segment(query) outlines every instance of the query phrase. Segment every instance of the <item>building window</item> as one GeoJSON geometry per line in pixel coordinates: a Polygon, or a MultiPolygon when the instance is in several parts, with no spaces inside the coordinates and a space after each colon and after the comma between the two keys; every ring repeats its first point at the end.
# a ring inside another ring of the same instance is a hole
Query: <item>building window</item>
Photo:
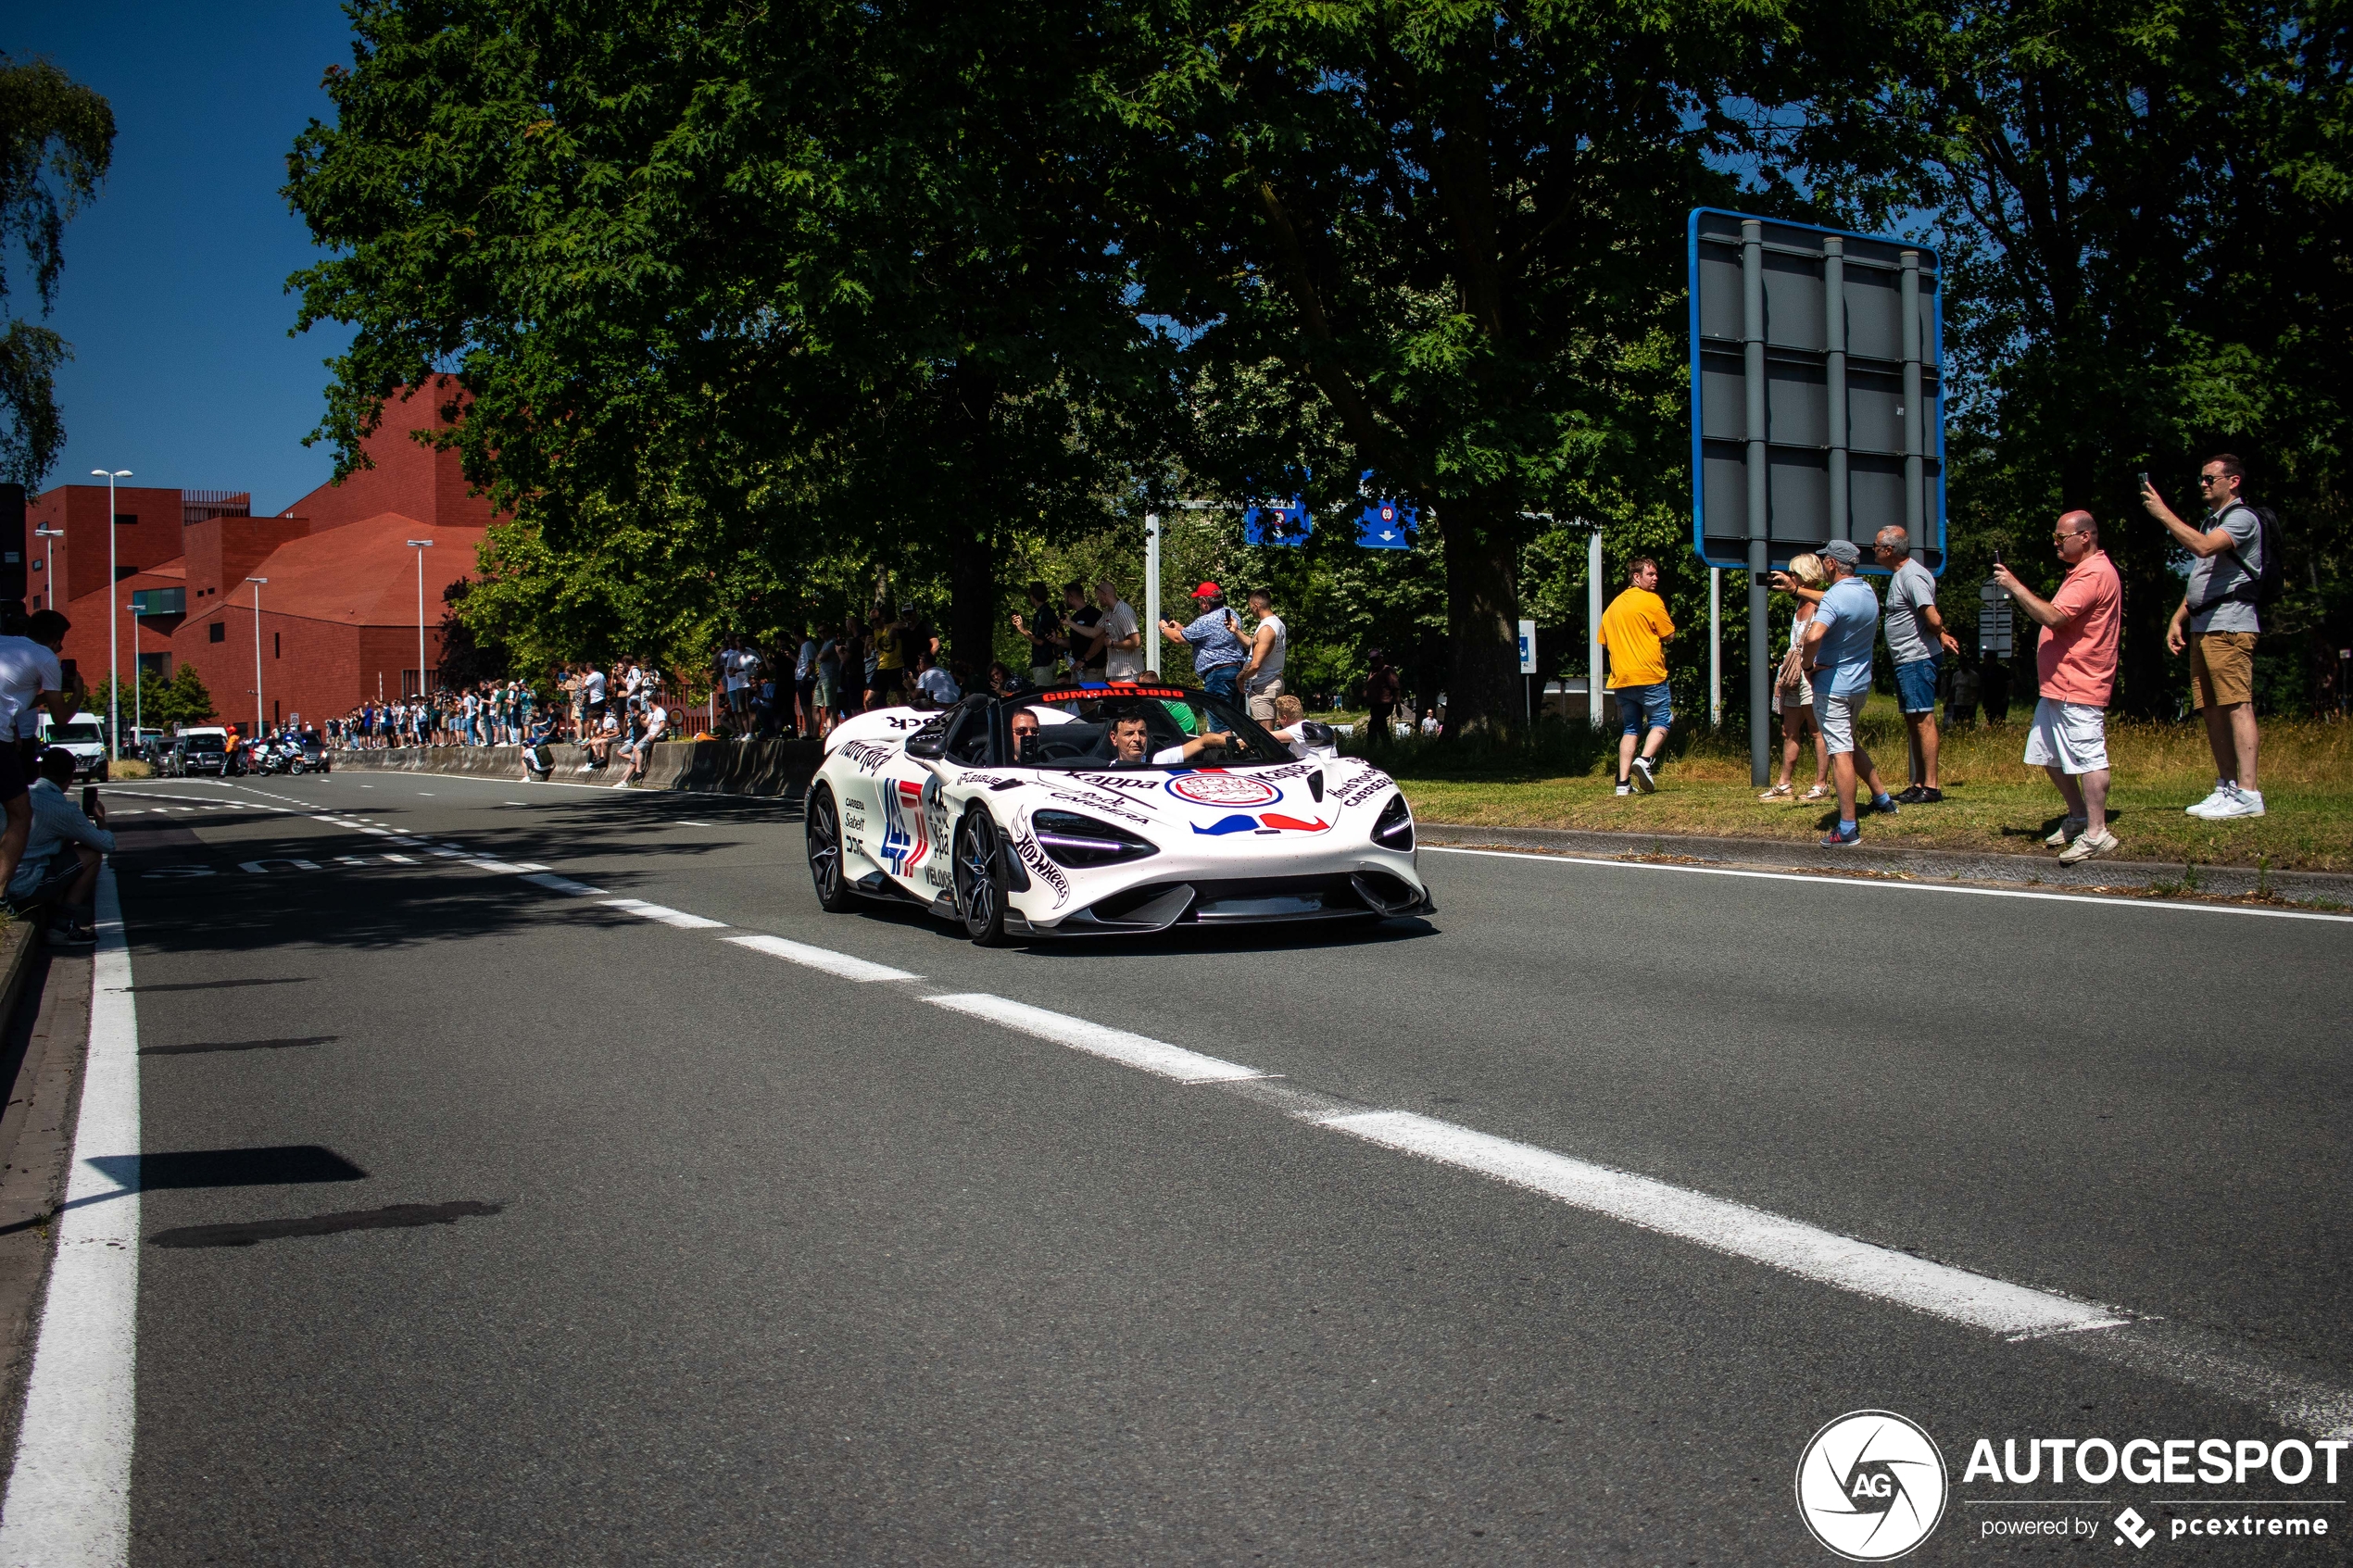
{"type": "Polygon", "coordinates": [[[225,623],[216,621],[208,626],[208,641],[214,643],[225,642],[225,623]]]}
{"type": "Polygon", "coordinates": [[[272,639],[273,658],[279,658],[283,656],[282,633],[272,633],[272,639]]]}
{"type": "Polygon", "coordinates": [[[114,521],[118,526],[136,527],[139,520],[137,514],[125,514],[116,513],[114,521]]]}

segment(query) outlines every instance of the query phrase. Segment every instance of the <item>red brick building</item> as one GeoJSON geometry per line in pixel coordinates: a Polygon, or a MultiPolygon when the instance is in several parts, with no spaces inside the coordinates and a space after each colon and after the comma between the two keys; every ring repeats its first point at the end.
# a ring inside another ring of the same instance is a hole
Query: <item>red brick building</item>
{"type": "MultiPolygon", "coordinates": [[[[316,490],[276,517],[251,517],[245,495],[141,486],[116,489],[116,645],[129,726],[134,646],[143,681],[163,680],[194,664],[215,699],[220,721],[250,729],[258,714],[273,725],[296,714],[315,724],[367,699],[419,690],[419,558],[423,561],[424,671],[438,667],[445,589],[470,574],[493,514],[486,500],[468,494],[455,454],[422,446],[410,433],[440,423],[429,398],[394,399],[366,449],[375,467],[316,490]],[[432,539],[431,549],[409,548],[409,539],[432,539]]],[[[73,622],[63,653],[94,688],[109,672],[107,515],[107,489],[102,483],[55,488],[27,504],[31,608],[59,607],[73,622]],[[40,538],[34,529],[59,529],[62,537],[40,538]]]]}

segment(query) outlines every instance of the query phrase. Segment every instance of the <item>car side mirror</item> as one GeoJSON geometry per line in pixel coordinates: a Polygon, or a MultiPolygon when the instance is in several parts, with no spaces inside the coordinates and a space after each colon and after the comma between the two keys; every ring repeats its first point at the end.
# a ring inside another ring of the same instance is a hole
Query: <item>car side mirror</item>
{"type": "Polygon", "coordinates": [[[906,755],[921,759],[937,760],[945,757],[950,714],[928,721],[909,737],[904,747],[906,755]]]}

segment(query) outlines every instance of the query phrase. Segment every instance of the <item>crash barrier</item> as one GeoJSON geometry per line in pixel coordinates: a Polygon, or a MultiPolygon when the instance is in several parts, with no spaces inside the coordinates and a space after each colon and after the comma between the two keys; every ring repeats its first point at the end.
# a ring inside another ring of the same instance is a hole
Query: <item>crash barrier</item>
{"type": "MultiPolygon", "coordinates": [[[[631,787],[660,790],[686,790],[756,796],[782,796],[796,793],[810,781],[822,757],[816,741],[779,739],[761,741],[687,741],[657,743],[652,748],[645,776],[631,787]]],[[[522,747],[503,746],[408,747],[335,751],[332,757],[336,770],[428,772],[522,779],[522,747]]],[[[619,784],[628,769],[628,760],[617,751],[608,767],[585,773],[579,771],[588,756],[585,748],[571,744],[547,746],[555,766],[547,777],[555,782],[619,784]]]]}

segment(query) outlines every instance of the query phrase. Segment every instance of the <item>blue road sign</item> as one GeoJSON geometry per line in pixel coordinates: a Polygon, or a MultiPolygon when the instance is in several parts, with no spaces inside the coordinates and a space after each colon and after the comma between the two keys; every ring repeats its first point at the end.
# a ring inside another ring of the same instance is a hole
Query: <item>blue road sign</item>
{"type": "Polygon", "coordinates": [[[1356,542],[1359,546],[1375,549],[1405,550],[1412,548],[1408,532],[1417,527],[1419,508],[1399,501],[1383,499],[1367,505],[1358,518],[1356,542]]]}
{"type": "Polygon", "coordinates": [[[1253,505],[1245,512],[1244,524],[1246,543],[1252,546],[1299,546],[1314,533],[1314,521],[1302,495],[1294,495],[1289,502],[1270,507],[1253,505]]]}

